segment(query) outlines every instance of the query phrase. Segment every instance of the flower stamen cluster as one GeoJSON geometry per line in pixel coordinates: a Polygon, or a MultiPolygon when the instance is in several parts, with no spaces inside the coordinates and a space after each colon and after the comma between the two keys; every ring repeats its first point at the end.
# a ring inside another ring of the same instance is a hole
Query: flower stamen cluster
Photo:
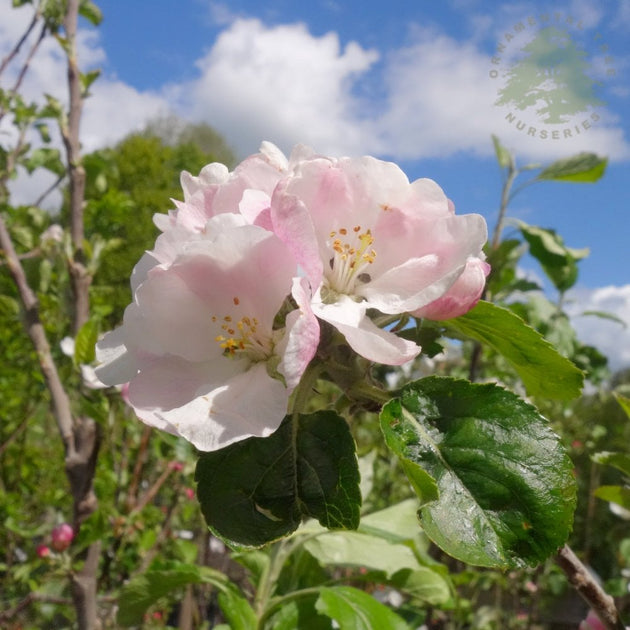
{"type": "Polygon", "coordinates": [[[375,261],[376,255],[376,249],[369,249],[375,240],[369,228],[362,232],[361,225],[356,225],[350,230],[343,227],[336,231],[330,231],[331,247],[334,253],[330,261],[330,272],[326,273],[329,287],[340,294],[347,294],[352,293],[356,281],[364,282],[369,281],[370,277],[364,270],[375,261]]]}

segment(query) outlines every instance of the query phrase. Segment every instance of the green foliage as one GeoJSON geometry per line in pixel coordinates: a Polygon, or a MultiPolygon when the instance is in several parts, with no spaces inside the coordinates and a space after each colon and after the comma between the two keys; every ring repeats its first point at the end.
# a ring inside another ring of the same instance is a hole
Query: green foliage
{"type": "Polygon", "coordinates": [[[597,182],[604,175],[608,160],[600,157],[593,153],[583,152],[569,158],[556,161],[540,171],[537,177],[540,180],[550,180],[589,183],[597,182]]]}
{"type": "Polygon", "coordinates": [[[531,395],[562,400],[574,398],[579,395],[583,382],[583,374],[575,365],[558,353],[556,349],[537,332],[525,324],[518,316],[506,309],[481,300],[476,307],[461,317],[447,321],[446,325],[461,334],[486,344],[493,348],[513,366],[531,395]],[[549,374],[553,374],[553,379],[548,378],[549,374]]]}
{"type": "Polygon", "coordinates": [[[259,546],[295,531],[304,516],[316,517],[326,528],[357,528],[360,504],[359,477],[353,442],[346,422],[332,411],[322,411],[294,419],[287,417],[279,429],[268,438],[249,438],[220,450],[204,454],[200,458],[196,470],[197,491],[202,510],[209,525],[219,536],[237,545],[259,546]]]}
{"type": "Polygon", "coordinates": [[[440,498],[423,504],[420,511],[423,528],[429,537],[450,555],[470,564],[503,568],[538,564],[565,542],[570,530],[575,502],[575,484],[572,473],[572,464],[556,436],[536,410],[513,394],[494,385],[480,385],[438,377],[430,377],[404,387],[400,398],[392,401],[383,408],[381,424],[388,446],[400,457],[420,465],[436,480],[440,498]]]}
{"type": "Polygon", "coordinates": [[[525,223],[518,221],[519,229],[528,243],[530,254],[539,261],[544,271],[559,291],[563,292],[575,285],[578,275],[577,261],[589,255],[589,250],[585,248],[580,250],[569,248],[564,245],[563,240],[555,231],[525,224],[525,223]]]}
{"type": "Polygon", "coordinates": [[[252,628],[255,623],[255,615],[245,599],[239,593],[237,587],[228,580],[225,575],[212,569],[179,563],[173,563],[163,566],[156,566],[142,575],[137,576],[124,587],[120,596],[117,623],[126,627],[140,624],[147,609],[159,599],[186,585],[204,583],[214,585],[220,592],[221,596],[220,603],[233,628],[252,628]]]}
{"type": "Polygon", "coordinates": [[[408,630],[409,626],[397,615],[369,595],[358,589],[347,586],[335,586],[321,589],[316,605],[318,611],[335,620],[341,628],[352,630],[376,630],[384,628],[395,630],[408,630]]]}

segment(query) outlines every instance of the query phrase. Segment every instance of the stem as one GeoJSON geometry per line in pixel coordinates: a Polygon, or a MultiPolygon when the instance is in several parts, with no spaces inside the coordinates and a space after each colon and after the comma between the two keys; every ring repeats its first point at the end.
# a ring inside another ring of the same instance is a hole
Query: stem
{"type": "Polygon", "coordinates": [[[556,563],[563,571],[571,584],[590,607],[598,616],[608,630],[625,630],[625,626],[621,619],[612,597],[605,592],[570,548],[566,544],[558,553],[555,558],[556,563]]]}
{"type": "Polygon", "coordinates": [[[275,587],[276,582],[282,568],[287,557],[292,551],[292,546],[287,540],[282,540],[272,545],[270,555],[270,560],[263,572],[259,581],[254,602],[254,609],[259,618],[258,629],[262,629],[263,625],[264,619],[268,618],[267,610],[267,604],[275,587]]]}
{"type": "Polygon", "coordinates": [[[502,190],[499,212],[491,243],[492,250],[494,250],[498,247],[508,206],[513,196],[510,194],[512,186],[520,171],[515,166],[510,165],[502,190]]]}
{"type": "Polygon", "coordinates": [[[390,401],[392,397],[392,393],[370,384],[365,381],[358,381],[352,385],[352,386],[347,393],[351,398],[367,399],[380,405],[383,405],[390,401]]]}
{"type": "Polygon", "coordinates": [[[69,107],[67,123],[61,125],[61,133],[67,156],[69,181],[69,193],[71,224],[71,235],[74,254],[69,263],[74,299],[74,313],[73,330],[75,335],[89,318],[89,289],[91,278],[85,265],[84,232],[85,171],[81,162],[79,134],[79,128],[83,101],[77,57],[76,38],[79,4],[79,0],[68,0],[67,10],[64,25],[67,42],[68,66],[67,73],[69,93],[69,107]]]}
{"type": "Polygon", "coordinates": [[[295,415],[305,411],[314,386],[317,380],[324,369],[324,364],[320,362],[315,361],[308,366],[303,375],[293,394],[293,401],[288,413],[295,415]]]}
{"type": "Polygon", "coordinates": [[[263,630],[265,624],[270,617],[278,610],[288,603],[306,597],[318,595],[320,591],[319,587],[310,587],[289,593],[274,600],[272,604],[267,608],[259,618],[257,630],[263,630]]]}

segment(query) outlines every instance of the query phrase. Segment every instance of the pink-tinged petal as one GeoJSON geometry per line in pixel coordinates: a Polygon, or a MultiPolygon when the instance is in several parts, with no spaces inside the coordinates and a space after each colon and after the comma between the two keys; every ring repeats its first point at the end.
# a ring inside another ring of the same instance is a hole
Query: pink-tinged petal
{"type": "Polygon", "coordinates": [[[136,415],[147,424],[185,438],[201,451],[211,451],[221,449],[235,442],[251,437],[267,437],[278,428],[287,411],[288,391],[280,381],[268,376],[265,364],[257,364],[247,371],[232,378],[223,386],[206,395],[199,396],[179,407],[166,410],[146,409],[136,409],[136,415]]]}
{"type": "Polygon", "coordinates": [[[339,296],[338,300],[332,304],[313,303],[313,311],[318,317],[328,322],[341,332],[350,346],[361,356],[371,361],[388,365],[400,365],[416,357],[422,349],[413,342],[401,338],[393,333],[378,328],[365,314],[366,307],[347,296],[339,296]]]}
{"type": "Polygon", "coordinates": [[[96,359],[102,364],[95,369],[97,378],[106,385],[115,385],[124,383],[132,379],[137,373],[137,364],[134,358],[128,351],[125,344],[126,331],[122,326],[105,334],[103,338],[96,344],[96,359]]]}
{"type": "Polygon", "coordinates": [[[150,252],[145,252],[145,253],[133,269],[130,281],[132,295],[134,294],[140,285],[146,280],[148,272],[161,262],[150,252]]]}
{"type": "Polygon", "coordinates": [[[224,164],[218,163],[212,163],[203,167],[197,177],[194,176],[187,171],[183,171],[180,176],[180,182],[184,195],[184,199],[187,201],[205,188],[214,185],[222,184],[228,181],[229,175],[228,169],[224,164]]]}
{"type": "Polygon", "coordinates": [[[484,289],[486,278],[490,271],[490,265],[478,258],[472,258],[467,263],[464,271],[445,294],[412,314],[416,317],[439,321],[460,316],[472,309],[480,299],[484,289]]]}
{"type": "Polygon", "coordinates": [[[287,246],[306,275],[313,287],[318,287],[323,276],[323,265],[317,239],[309,210],[299,198],[292,195],[286,194],[284,183],[280,182],[272,198],[271,215],[274,232],[287,246]]]}
{"type": "Polygon", "coordinates": [[[246,359],[231,359],[227,357],[220,357],[213,361],[194,363],[178,357],[164,356],[145,363],[140,371],[130,382],[127,396],[129,403],[136,411],[144,409],[164,411],[180,407],[201,395],[206,395],[215,388],[222,385],[237,374],[248,369],[249,365],[246,359]]]}
{"type": "Polygon", "coordinates": [[[288,167],[288,160],[282,151],[274,144],[268,141],[262,141],[260,148],[260,152],[267,162],[271,166],[281,173],[287,172],[288,167]]]}
{"type": "MultiPolygon", "coordinates": [[[[432,222],[423,233],[418,235],[417,256],[405,256],[402,263],[372,277],[366,284],[357,286],[357,294],[366,299],[370,306],[391,314],[414,311],[437,299],[447,291],[463,271],[469,258],[479,256],[487,235],[485,222],[480,215],[466,215],[462,216],[451,216],[432,222]],[[431,243],[422,243],[428,235],[431,243]]],[[[403,253],[408,243],[402,243],[400,248],[403,253]]]]}
{"type": "Polygon", "coordinates": [[[287,315],[285,335],[276,347],[276,353],[282,357],[278,369],[283,376],[288,390],[292,391],[297,385],[308,365],[315,355],[319,343],[320,333],[319,323],[310,306],[310,291],[307,286],[306,278],[294,278],[292,294],[299,307],[287,315]]]}
{"type": "Polygon", "coordinates": [[[275,316],[291,289],[296,263],[290,252],[274,234],[260,227],[248,225],[237,229],[218,233],[213,241],[208,243],[202,241],[192,243],[186,256],[181,256],[181,269],[177,264],[172,268],[184,278],[191,290],[203,300],[219,305],[216,309],[225,308],[237,298],[241,309],[245,315],[254,316],[265,326],[271,329],[275,316]]]}
{"type": "Polygon", "coordinates": [[[411,188],[412,192],[409,198],[409,202],[404,205],[404,210],[409,213],[414,214],[421,213],[425,217],[437,218],[454,214],[454,206],[451,201],[447,198],[441,187],[433,180],[426,178],[421,178],[411,183],[411,188]]]}
{"type": "Polygon", "coordinates": [[[271,229],[271,221],[268,217],[265,225],[261,225],[259,218],[263,212],[269,217],[269,211],[271,200],[269,195],[264,191],[252,189],[248,189],[244,191],[241,201],[239,204],[239,211],[246,219],[248,223],[259,225],[267,229],[271,229]]]}
{"type": "Polygon", "coordinates": [[[129,335],[129,340],[139,347],[150,352],[173,354],[194,361],[203,361],[211,357],[221,356],[222,351],[215,340],[218,333],[212,321],[212,316],[222,316],[227,313],[213,312],[211,303],[196,294],[191,286],[196,276],[208,272],[208,282],[212,282],[214,270],[201,259],[198,265],[177,265],[167,270],[158,267],[153,269],[146,280],[136,292],[137,314],[131,308],[126,315],[126,322],[132,323],[132,316],[138,314],[136,330],[137,337],[129,335]]]}

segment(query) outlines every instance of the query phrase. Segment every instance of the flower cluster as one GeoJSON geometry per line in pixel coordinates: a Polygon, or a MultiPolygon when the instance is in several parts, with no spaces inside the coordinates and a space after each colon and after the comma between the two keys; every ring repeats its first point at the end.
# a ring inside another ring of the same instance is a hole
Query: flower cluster
{"type": "Polygon", "coordinates": [[[436,183],[424,178],[411,183],[397,165],[368,157],[335,159],[317,155],[307,148],[298,146],[288,159],[271,143],[263,143],[260,153],[247,158],[231,173],[221,164],[206,165],[197,178],[185,172],[181,179],[184,197],[169,214],[153,218],[161,232],[153,248],[137,264],[131,278],[133,301],[126,309],[122,326],[104,336],[97,346],[98,378],[108,385],[129,383],[125,397],[141,421],[184,437],[201,450],[212,451],[250,436],[267,436],[277,429],[287,411],[290,397],[319,348],[321,321],[336,329],[356,353],[371,361],[397,366],[417,356],[421,347],[374,323],[374,313],[444,319],[466,313],[480,298],[489,269],[481,251],[487,237],[485,220],[479,215],[455,215],[453,206],[436,183]]]}

